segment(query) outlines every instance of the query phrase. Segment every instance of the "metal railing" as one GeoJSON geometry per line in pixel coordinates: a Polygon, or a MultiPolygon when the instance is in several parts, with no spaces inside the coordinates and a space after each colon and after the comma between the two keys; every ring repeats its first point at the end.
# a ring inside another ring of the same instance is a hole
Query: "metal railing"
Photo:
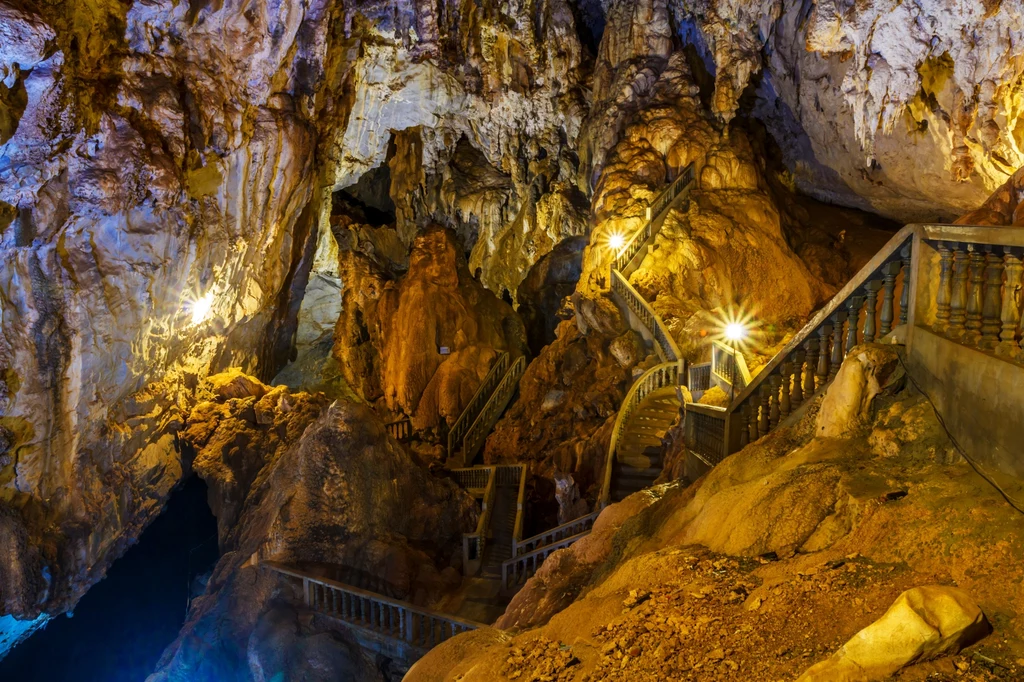
{"type": "Polygon", "coordinates": [[[601,511],[595,511],[584,516],[577,518],[537,535],[519,541],[513,547],[513,557],[525,554],[548,545],[556,543],[573,536],[583,536],[592,529],[594,523],[601,511]]]}
{"type": "Polygon", "coordinates": [[[474,489],[478,490],[482,490],[486,488],[490,477],[490,467],[471,467],[469,468],[460,468],[448,470],[451,475],[460,486],[468,490],[474,489]]]}
{"type": "Polygon", "coordinates": [[[387,431],[391,437],[400,442],[405,442],[411,439],[413,435],[413,429],[410,419],[408,417],[386,424],[387,431]]]}
{"type": "Polygon", "coordinates": [[[681,369],[682,362],[671,362],[658,365],[650,369],[635,382],[620,407],[613,429],[605,465],[604,480],[599,498],[599,504],[603,507],[609,503],[611,494],[611,474],[618,444],[630,416],[640,405],[646,397],[655,391],[668,386],[680,386],[680,380],[684,373],[681,369]]]}
{"type": "Polygon", "coordinates": [[[394,641],[407,655],[407,662],[411,663],[435,646],[455,635],[484,626],[472,621],[462,619],[327,579],[314,576],[275,562],[262,562],[262,566],[283,576],[301,581],[305,605],[316,612],[341,620],[376,637],[382,637],[394,641]]]}
{"type": "Polygon", "coordinates": [[[489,399],[465,434],[462,451],[464,459],[462,464],[467,465],[472,463],[494,425],[504,411],[518,387],[518,383],[526,369],[526,360],[525,356],[520,356],[507,371],[501,381],[494,390],[489,399]]]}
{"type": "Polygon", "coordinates": [[[449,459],[453,457],[466,434],[478,416],[499,383],[507,371],[510,363],[510,356],[508,352],[503,352],[496,360],[474,395],[448,433],[447,451],[449,459]]]}
{"type": "Polygon", "coordinates": [[[502,590],[507,590],[521,585],[532,575],[536,572],[543,562],[551,553],[569,546],[578,540],[588,535],[590,531],[588,530],[577,535],[568,537],[553,543],[542,546],[534,550],[516,556],[502,563],[502,590]]]}
{"type": "Polygon", "coordinates": [[[743,354],[737,349],[717,340],[712,340],[712,353],[711,374],[722,386],[724,391],[735,390],[742,390],[751,382],[751,375],[748,369],[743,354]]]}
{"type": "Polygon", "coordinates": [[[526,466],[522,464],[516,465],[498,465],[499,485],[517,486],[516,513],[512,537],[512,552],[515,556],[517,544],[521,540],[525,518],[525,500],[526,466]]]}
{"type": "Polygon", "coordinates": [[[684,425],[685,441],[691,452],[707,465],[712,467],[718,464],[724,457],[725,443],[724,439],[727,408],[693,403],[689,403],[684,406],[684,425]]]}
{"type": "Polygon", "coordinates": [[[698,400],[703,393],[710,389],[711,385],[711,381],[712,367],[710,362],[699,364],[690,364],[688,370],[688,381],[687,385],[692,395],[694,400],[698,400]]]}

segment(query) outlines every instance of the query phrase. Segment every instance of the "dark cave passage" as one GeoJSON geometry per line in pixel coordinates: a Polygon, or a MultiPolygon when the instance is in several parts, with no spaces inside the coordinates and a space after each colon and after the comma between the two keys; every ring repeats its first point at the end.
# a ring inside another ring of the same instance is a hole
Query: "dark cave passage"
{"type": "Polygon", "coordinates": [[[172,495],[165,510],[143,533],[138,543],[113,564],[106,577],[88,591],[78,604],[71,619],[60,615],[12,651],[0,664],[0,680],[34,682],[140,682],[153,672],[163,651],[176,637],[184,622],[191,581],[211,570],[217,558],[216,521],[207,504],[207,486],[197,477],[192,477],[172,495]]]}

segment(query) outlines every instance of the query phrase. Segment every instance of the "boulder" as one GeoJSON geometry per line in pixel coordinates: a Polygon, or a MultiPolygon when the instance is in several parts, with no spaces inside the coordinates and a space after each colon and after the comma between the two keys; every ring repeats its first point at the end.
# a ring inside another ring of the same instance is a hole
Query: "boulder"
{"type": "Polygon", "coordinates": [[[860,431],[869,418],[872,401],[882,390],[899,367],[899,358],[894,347],[877,344],[865,344],[856,347],[849,353],[824,398],[816,422],[816,435],[822,437],[847,438],[860,431]]]}
{"type": "Polygon", "coordinates": [[[796,682],[868,682],[887,678],[906,665],[957,652],[988,634],[990,627],[980,608],[965,592],[954,587],[935,585],[915,588],[903,592],[883,616],[854,636],[830,658],[808,669],[796,682]]]}

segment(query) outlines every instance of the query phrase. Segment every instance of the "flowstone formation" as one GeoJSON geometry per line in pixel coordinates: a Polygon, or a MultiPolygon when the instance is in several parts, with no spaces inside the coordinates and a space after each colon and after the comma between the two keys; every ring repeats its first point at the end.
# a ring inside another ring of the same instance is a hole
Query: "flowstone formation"
{"type": "Polygon", "coordinates": [[[478,512],[472,499],[454,483],[432,476],[416,465],[402,447],[386,436],[383,424],[368,407],[338,400],[329,407],[321,396],[268,387],[252,377],[236,372],[212,376],[206,396],[192,411],[183,439],[197,450],[195,470],[208,484],[220,531],[221,556],[203,596],[195,601],[178,641],[169,648],[151,682],[186,680],[258,679],[367,680],[380,680],[373,658],[361,650],[335,621],[315,619],[287,604],[294,594],[275,599],[277,577],[258,565],[266,559],[310,568],[328,577],[418,604],[429,604],[460,583],[461,533],[473,530],[478,512]]]}
{"type": "Polygon", "coordinates": [[[452,424],[460,415],[498,355],[504,351],[519,355],[526,352],[525,328],[510,306],[496,297],[471,275],[454,232],[436,227],[417,235],[408,258],[408,270],[396,279],[389,279],[379,260],[359,250],[359,233],[350,231],[343,240],[343,277],[353,274],[362,285],[346,290],[336,334],[335,354],[354,385],[359,386],[367,400],[382,399],[387,410],[410,415],[416,430],[434,429],[443,423],[452,424]]]}

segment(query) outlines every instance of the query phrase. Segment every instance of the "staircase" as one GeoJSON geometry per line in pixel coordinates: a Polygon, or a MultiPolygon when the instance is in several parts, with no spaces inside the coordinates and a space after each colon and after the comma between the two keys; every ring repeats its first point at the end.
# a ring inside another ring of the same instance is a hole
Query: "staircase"
{"type": "Polygon", "coordinates": [[[467,467],[471,465],[491,430],[513,397],[526,366],[526,358],[521,356],[513,362],[509,353],[505,352],[498,357],[476,392],[455,423],[449,430],[447,448],[447,467],[467,467]]]}

